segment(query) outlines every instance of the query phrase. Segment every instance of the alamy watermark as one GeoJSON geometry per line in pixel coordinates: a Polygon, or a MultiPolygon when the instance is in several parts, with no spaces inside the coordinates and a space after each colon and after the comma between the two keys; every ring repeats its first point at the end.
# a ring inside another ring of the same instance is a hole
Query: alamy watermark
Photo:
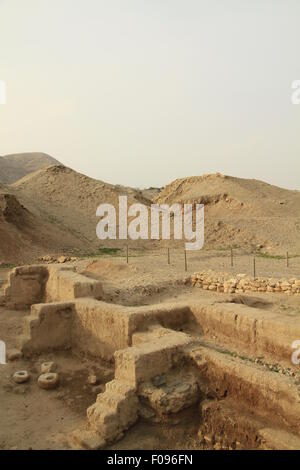
{"type": "Polygon", "coordinates": [[[299,365],[300,363],[300,340],[294,340],[291,346],[293,350],[294,348],[295,350],[291,356],[291,360],[294,365],[299,365]]]}
{"type": "Polygon", "coordinates": [[[120,196],[118,210],[111,204],[102,204],[97,208],[96,215],[101,218],[96,229],[97,237],[101,240],[112,239],[126,240],[129,238],[133,240],[143,239],[142,240],[150,239],[157,240],[161,239],[166,240],[171,240],[171,223],[173,219],[173,236],[174,240],[185,240],[185,250],[200,250],[204,244],[204,204],[174,204],[170,206],[166,204],[152,204],[150,207],[140,203],[132,204],[128,209],[128,201],[127,196],[120,196]],[[117,214],[118,216],[118,234],[117,231],[117,214]]]}
{"type": "Polygon", "coordinates": [[[4,81],[0,80],[0,105],[2,105],[6,104],[6,83],[4,81]]]}
{"type": "Polygon", "coordinates": [[[292,104],[297,105],[299,105],[300,103],[300,80],[294,80],[291,85],[292,91],[291,100],[292,104]]]}
{"type": "Polygon", "coordinates": [[[5,342],[0,340],[0,365],[5,365],[6,363],[6,346],[5,342]]]}

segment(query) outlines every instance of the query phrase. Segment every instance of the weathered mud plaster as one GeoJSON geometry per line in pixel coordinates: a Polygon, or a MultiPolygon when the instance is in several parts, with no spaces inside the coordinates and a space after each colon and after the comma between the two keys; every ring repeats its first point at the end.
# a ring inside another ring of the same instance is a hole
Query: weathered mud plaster
{"type": "Polygon", "coordinates": [[[157,423],[189,411],[199,417],[199,441],[215,448],[282,448],[300,448],[300,403],[299,382],[291,368],[291,344],[295,337],[300,337],[300,321],[297,316],[289,317],[275,312],[233,303],[200,301],[192,304],[176,303],[138,307],[127,307],[107,303],[90,296],[101,297],[102,287],[68,269],[47,269],[35,266],[14,269],[5,290],[5,301],[20,306],[42,298],[42,303],[32,304],[30,314],[25,319],[25,329],[22,341],[22,350],[25,356],[49,350],[70,349],[115,362],[115,379],[107,383],[104,393],[99,394],[95,403],[88,408],[86,426],[73,434],[71,441],[81,448],[102,448],[123,437],[124,432],[141,419],[157,423]],[[289,362],[289,368],[268,369],[268,358],[284,363],[289,362]],[[258,352],[266,362],[256,362],[258,352]],[[67,296],[64,301],[52,301],[67,296]]]}
{"type": "Polygon", "coordinates": [[[101,357],[107,360],[112,360],[115,351],[129,346],[131,341],[129,327],[130,309],[120,306],[90,299],[82,299],[75,302],[75,312],[71,335],[73,348],[82,351],[101,357]]]}
{"type": "Polygon", "coordinates": [[[107,360],[112,360],[115,352],[131,346],[134,333],[141,329],[147,330],[148,327],[154,324],[160,324],[178,328],[187,322],[189,309],[186,305],[178,306],[171,304],[161,307],[125,307],[104,302],[89,298],[81,298],[69,303],[61,302],[33,305],[31,309],[31,314],[26,319],[27,328],[22,347],[24,353],[28,355],[32,352],[42,351],[51,348],[51,341],[53,340],[52,349],[65,349],[66,345],[75,350],[97,356],[107,360]],[[64,313],[66,307],[68,311],[68,322],[64,313]],[[48,339],[44,341],[45,334],[49,335],[48,339]],[[65,331],[65,342],[63,336],[65,331]]]}
{"type": "Polygon", "coordinates": [[[156,376],[167,372],[178,364],[181,356],[180,354],[183,347],[187,345],[191,342],[190,336],[183,333],[180,333],[167,331],[168,334],[152,339],[152,341],[146,341],[137,345],[115,353],[115,375],[116,379],[127,380],[135,386],[156,376]]]}
{"type": "MultiPolygon", "coordinates": [[[[33,305],[31,309],[31,314],[27,319],[27,323],[32,321],[36,332],[26,347],[27,354],[31,348],[35,351],[47,344],[47,349],[51,343],[52,329],[60,331],[66,330],[66,337],[70,337],[70,347],[111,361],[115,351],[132,346],[135,333],[148,330],[152,325],[157,324],[169,329],[185,329],[193,332],[197,337],[202,336],[230,345],[234,342],[237,348],[243,348],[253,354],[262,354],[271,356],[290,363],[292,351],[291,346],[294,339],[300,337],[300,321],[293,317],[285,317],[284,321],[279,314],[272,312],[237,304],[223,303],[208,304],[204,305],[200,302],[189,305],[171,303],[160,306],[127,307],[108,303],[89,298],[73,299],[72,308],[68,329],[65,328],[65,320],[61,314],[61,303],[33,305]],[[43,330],[48,331],[49,340],[45,343],[37,338],[44,335],[43,330]],[[50,319],[55,317],[55,322],[50,319]]],[[[57,350],[59,342],[53,342],[53,348],[57,350]]],[[[30,336],[29,329],[26,334],[30,336]]]]}
{"type": "Polygon", "coordinates": [[[38,265],[36,266],[28,266],[18,267],[12,270],[9,275],[7,284],[2,287],[3,292],[2,303],[8,307],[6,308],[17,309],[23,309],[27,308],[33,304],[42,302],[45,297],[45,290],[49,274],[47,268],[38,265]]]}
{"type": "Polygon", "coordinates": [[[49,275],[45,292],[45,301],[50,302],[71,300],[79,298],[91,297],[90,298],[102,299],[103,295],[102,283],[98,281],[77,273],[75,272],[73,267],[65,267],[61,268],[53,267],[49,267],[49,275]]]}
{"type": "Polygon", "coordinates": [[[200,303],[195,303],[190,306],[190,315],[194,322],[194,327],[195,331],[208,338],[217,339],[222,343],[234,344],[241,347],[254,354],[266,354],[276,358],[281,361],[291,362],[291,355],[292,351],[291,346],[295,338],[300,338],[300,320],[295,317],[291,317],[285,316],[284,321],[281,314],[270,311],[257,308],[252,308],[244,305],[229,303],[217,303],[210,305],[202,305],[200,303]]]}
{"type": "Polygon", "coordinates": [[[74,303],[60,302],[62,303],[44,304],[37,304],[32,306],[30,315],[25,318],[25,325],[24,334],[21,340],[21,348],[24,355],[28,356],[50,350],[64,350],[71,349],[72,345],[72,326],[74,322],[74,318],[75,312],[74,303]]]}
{"type": "Polygon", "coordinates": [[[42,265],[34,265],[30,266],[17,267],[9,274],[8,281],[2,288],[3,292],[1,299],[1,303],[6,305],[7,308],[16,309],[25,309],[36,303],[47,302],[67,301],[78,298],[87,297],[99,299],[103,298],[103,291],[101,282],[82,275],[75,272],[73,267],[48,266],[42,265]]]}
{"type": "MultiPolygon", "coordinates": [[[[137,421],[140,411],[139,397],[145,393],[145,389],[141,388],[142,384],[163,373],[167,374],[181,365],[184,354],[184,347],[190,344],[191,339],[188,335],[168,330],[161,334],[164,329],[160,328],[157,336],[150,331],[148,341],[145,334],[144,340],[137,345],[115,352],[115,379],[107,384],[104,394],[99,394],[95,404],[88,408],[87,415],[90,428],[98,434],[102,442],[111,442],[120,438],[124,432],[137,421]]],[[[153,412],[161,413],[162,409],[170,413],[173,408],[161,407],[161,400],[155,398],[152,402],[153,412]]],[[[187,403],[192,397],[192,404],[199,400],[198,385],[194,379],[193,397],[188,396],[187,403]]],[[[187,389],[181,396],[184,402],[184,395],[191,393],[187,389]]],[[[175,396],[173,396],[173,406],[177,405],[175,396]]],[[[167,401],[165,396],[163,401],[167,401]]]]}

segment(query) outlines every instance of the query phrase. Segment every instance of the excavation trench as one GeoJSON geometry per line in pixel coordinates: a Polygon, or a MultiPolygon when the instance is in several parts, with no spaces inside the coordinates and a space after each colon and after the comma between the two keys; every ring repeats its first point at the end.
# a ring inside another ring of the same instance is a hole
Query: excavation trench
{"type": "Polygon", "coordinates": [[[51,352],[56,353],[67,351],[76,356],[86,355],[110,364],[115,373],[99,393],[94,403],[88,407],[86,423],[70,435],[70,445],[81,448],[103,448],[122,443],[125,436],[143,423],[167,427],[171,432],[179,426],[189,426],[193,431],[191,442],[185,442],[188,449],[192,444],[198,448],[296,448],[300,448],[300,427],[299,376],[297,370],[290,365],[291,343],[300,332],[300,323],[279,316],[276,312],[239,303],[225,302],[166,303],[148,306],[125,306],[104,302],[102,283],[77,274],[73,270],[36,268],[18,268],[12,272],[4,289],[3,302],[15,307],[30,306],[30,314],[24,317],[25,327],[19,344],[26,358],[51,352]],[[36,286],[34,299],[32,295],[33,280],[36,286]]]}

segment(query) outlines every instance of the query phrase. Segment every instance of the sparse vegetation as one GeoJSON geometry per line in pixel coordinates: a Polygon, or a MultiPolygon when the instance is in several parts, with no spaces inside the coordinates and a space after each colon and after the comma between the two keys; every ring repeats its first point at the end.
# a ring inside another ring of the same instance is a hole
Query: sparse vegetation
{"type": "Polygon", "coordinates": [[[17,266],[15,264],[7,263],[0,263],[0,269],[11,269],[15,267],[17,266]]]}
{"type": "Polygon", "coordinates": [[[124,251],[119,248],[105,247],[100,247],[97,251],[93,252],[86,253],[81,256],[83,258],[91,258],[105,256],[117,256],[120,252],[124,251]]]}
{"type": "MultiPolygon", "coordinates": [[[[286,259],[286,255],[274,255],[269,253],[263,252],[257,252],[256,255],[258,257],[268,259],[282,260],[286,259]]],[[[296,258],[300,257],[300,255],[299,254],[291,255],[289,253],[289,259],[296,258]]]]}

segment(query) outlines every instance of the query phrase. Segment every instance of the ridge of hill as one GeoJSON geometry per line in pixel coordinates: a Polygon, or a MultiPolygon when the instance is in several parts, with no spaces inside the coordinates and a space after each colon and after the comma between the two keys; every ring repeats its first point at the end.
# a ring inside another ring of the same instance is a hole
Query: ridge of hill
{"type": "Polygon", "coordinates": [[[218,247],[226,247],[234,245],[241,246],[260,247],[271,252],[285,249],[289,249],[296,253],[300,250],[300,191],[284,189],[255,179],[246,179],[223,175],[218,173],[178,179],[172,182],[163,189],[155,199],[156,203],[162,204],[185,203],[202,203],[205,207],[205,234],[206,244],[218,247]]]}
{"type": "Polygon", "coordinates": [[[75,235],[90,248],[96,249],[102,242],[96,238],[96,227],[99,219],[96,215],[97,207],[103,203],[113,204],[118,209],[119,196],[126,195],[128,199],[128,205],[139,202],[149,206],[152,202],[144,196],[142,191],[119,185],[114,185],[97,180],[60,165],[56,165],[34,172],[11,185],[12,190],[17,194],[18,198],[27,208],[40,217],[58,226],[63,230],[68,231],[75,235]]]}
{"type": "Polygon", "coordinates": [[[28,174],[42,168],[44,168],[50,165],[55,165],[60,163],[51,156],[44,153],[39,153],[35,152],[33,153],[27,153],[13,154],[7,155],[0,157],[0,183],[11,184],[28,174]]]}

